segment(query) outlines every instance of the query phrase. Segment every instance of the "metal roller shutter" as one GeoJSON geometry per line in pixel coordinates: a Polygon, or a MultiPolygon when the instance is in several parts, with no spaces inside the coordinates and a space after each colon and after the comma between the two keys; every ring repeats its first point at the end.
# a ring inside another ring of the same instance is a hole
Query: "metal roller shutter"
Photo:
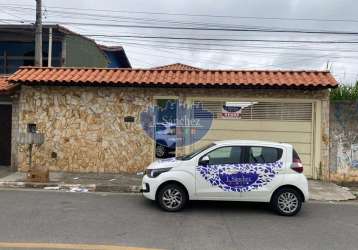
{"type": "MultiPolygon", "coordinates": [[[[270,102],[266,101],[240,102],[229,102],[235,105],[239,105],[243,107],[239,118],[228,118],[222,116],[223,106],[228,104],[228,102],[222,101],[209,101],[195,100],[194,104],[199,105],[203,105],[203,108],[213,113],[213,120],[211,128],[202,140],[193,145],[194,149],[206,143],[218,140],[231,140],[235,139],[258,140],[274,141],[292,144],[300,156],[303,162],[306,176],[312,177],[313,153],[313,121],[312,117],[313,103],[270,102]]],[[[195,117],[205,119],[205,117],[198,115],[195,117]]]]}

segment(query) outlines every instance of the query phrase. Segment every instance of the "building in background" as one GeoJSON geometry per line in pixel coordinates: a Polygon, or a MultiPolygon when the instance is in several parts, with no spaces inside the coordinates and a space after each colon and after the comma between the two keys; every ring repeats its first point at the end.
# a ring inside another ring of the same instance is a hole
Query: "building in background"
{"type": "MultiPolygon", "coordinates": [[[[94,40],[76,33],[60,25],[43,25],[43,66],[48,66],[49,53],[51,56],[51,66],[56,67],[88,67],[111,68],[131,68],[130,63],[123,48],[119,46],[111,47],[97,44],[94,40]],[[52,49],[51,54],[48,50],[49,44],[49,37],[50,29],[52,29],[52,49]]],[[[35,44],[35,27],[32,25],[0,25],[0,74],[10,74],[14,72],[21,66],[34,66],[35,44]]]]}

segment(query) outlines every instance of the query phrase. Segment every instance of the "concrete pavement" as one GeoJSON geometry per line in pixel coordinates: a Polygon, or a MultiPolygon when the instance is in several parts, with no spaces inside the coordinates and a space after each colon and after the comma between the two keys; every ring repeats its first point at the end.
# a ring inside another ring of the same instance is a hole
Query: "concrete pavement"
{"type": "Polygon", "coordinates": [[[15,249],[33,249],[50,250],[59,249],[63,250],[67,249],[74,250],[154,250],[156,249],[150,248],[143,248],[131,247],[116,245],[91,244],[75,244],[53,243],[37,243],[21,242],[17,243],[7,242],[0,242],[0,249],[4,250],[10,249],[8,250],[15,249]]]}
{"type": "Polygon", "coordinates": [[[74,244],[98,244],[167,249],[305,249],[357,249],[358,243],[358,202],[309,202],[303,206],[303,210],[295,217],[283,217],[275,215],[263,204],[240,203],[234,202],[192,202],[187,209],[180,213],[167,213],[158,209],[155,203],[144,199],[140,194],[93,193],[70,193],[51,191],[17,190],[0,190],[0,242],[25,243],[23,242],[74,244]]]}
{"type": "Polygon", "coordinates": [[[339,186],[334,183],[320,181],[314,180],[309,180],[309,186],[310,198],[311,200],[326,201],[343,201],[356,199],[356,197],[352,191],[348,188],[339,186]]]}
{"type": "Polygon", "coordinates": [[[9,167],[1,166],[0,164],[0,179],[10,175],[14,173],[14,172],[11,171],[9,167]]]}

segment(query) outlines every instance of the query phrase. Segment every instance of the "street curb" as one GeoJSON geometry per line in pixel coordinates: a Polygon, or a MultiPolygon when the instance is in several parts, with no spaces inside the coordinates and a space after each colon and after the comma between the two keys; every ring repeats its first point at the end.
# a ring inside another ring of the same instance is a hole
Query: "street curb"
{"type": "MultiPolygon", "coordinates": [[[[50,183],[26,182],[13,181],[0,181],[0,188],[15,188],[24,189],[28,188],[50,190],[56,190],[68,192],[99,192],[122,193],[140,193],[141,186],[137,185],[108,185],[86,184],[76,184],[54,183],[56,182],[50,183]]],[[[320,199],[315,196],[311,194],[310,200],[317,201],[341,201],[358,200],[358,191],[357,193],[353,193],[353,197],[338,199],[327,199],[323,198],[320,199]]]]}
{"type": "Polygon", "coordinates": [[[139,193],[141,188],[142,187],[134,185],[126,186],[107,185],[85,184],[76,184],[54,183],[49,183],[27,182],[20,182],[0,181],[0,188],[32,188],[36,189],[55,190],[60,190],[72,192],[102,192],[135,193],[139,193]]]}
{"type": "Polygon", "coordinates": [[[96,185],[96,187],[95,191],[98,192],[110,192],[127,193],[139,193],[141,188],[141,186],[132,185],[128,186],[112,185],[96,185]]]}

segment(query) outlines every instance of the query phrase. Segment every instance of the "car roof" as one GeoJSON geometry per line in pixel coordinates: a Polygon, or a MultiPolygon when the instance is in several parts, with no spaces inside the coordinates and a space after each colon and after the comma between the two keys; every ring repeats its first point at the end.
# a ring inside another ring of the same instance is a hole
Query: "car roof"
{"type": "Polygon", "coordinates": [[[256,146],[256,145],[260,146],[264,145],[265,146],[288,146],[292,147],[292,145],[286,143],[274,142],[270,141],[252,140],[223,140],[221,141],[215,141],[214,143],[217,145],[251,145],[256,146]]]}

